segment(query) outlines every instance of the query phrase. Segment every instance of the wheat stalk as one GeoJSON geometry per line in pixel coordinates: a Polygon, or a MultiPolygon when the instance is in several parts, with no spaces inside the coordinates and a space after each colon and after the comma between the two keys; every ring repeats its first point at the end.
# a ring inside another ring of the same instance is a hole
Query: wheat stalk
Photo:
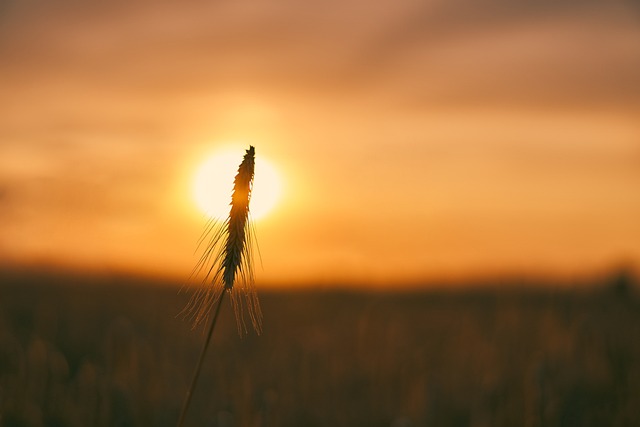
{"type": "Polygon", "coordinates": [[[191,385],[187,393],[178,423],[178,427],[182,426],[194,391],[203,361],[213,333],[225,294],[229,292],[236,319],[239,333],[247,332],[243,305],[246,304],[251,323],[256,332],[260,335],[262,324],[262,315],[253,280],[252,253],[253,230],[250,224],[250,216],[249,205],[253,183],[255,163],[255,148],[251,146],[246,152],[234,180],[230,213],[226,220],[219,225],[214,219],[208,222],[197,247],[206,242],[206,247],[192,274],[192,275],[205,271],[204,283],[211,282],[205,287],[201,287],[192,297],[184,310],[192,319],[195,327],[207,320],[215,304],[215,310],[199,359],[196,365],[191,385]]]}

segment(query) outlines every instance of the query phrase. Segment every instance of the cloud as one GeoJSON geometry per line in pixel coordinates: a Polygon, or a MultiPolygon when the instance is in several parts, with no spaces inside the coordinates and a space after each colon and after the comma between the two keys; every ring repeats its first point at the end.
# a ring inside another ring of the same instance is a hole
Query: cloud
{"type": "Polygon", "coordinates": [[[386,98],[402,104],[499,104],[522,105],[562,103],[576,105],[638,105],[640,70],[637,20],[629,15],[633,2],[598,2],[583,0],[509,2],[505,0],[488,0],[368,2],[353,0],[318,4],[311,2],[163,2],[153,8],[121,2],[104,6],[70,3],[54,9],[38,3],[5,12],[0,51],[12,64],[0,65],[0,75],[12,83],[7,91],[21,97],[28,91],[33,103],[37,88],[46,97],[56,97],[67,91],[67,103],[92,103],[87,97],[101,97],[121,103],[146,99],[167,103],[202,92],[216,93],[241,88],[298,97],[373,94],[382,104],[386,98]]]}

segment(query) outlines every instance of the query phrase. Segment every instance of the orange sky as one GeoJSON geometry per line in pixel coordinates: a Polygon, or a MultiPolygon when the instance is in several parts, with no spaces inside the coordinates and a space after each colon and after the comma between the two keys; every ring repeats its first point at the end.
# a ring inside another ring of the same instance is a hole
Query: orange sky
{"type": "Polygon", "coordinates": [[[266,283],[392,283],[504,273],[589,274],[622,262],[640,263],[640,15],[637,2],[454,0],[372,2],[361,0],[317,2],[205,1],[113,2],[100,6],[71,1],[40,1],[3,3],[0,10],[0,263],[45,262],[72,267],[131,271],[187,278],[197,258],[193,252],[205,221],[191,199],[191,178],[205,155],[231,143],[256,146],[256,153],[277,165],[285,185],[280,205],[256,226],[264,268],[257,268],[257,280],[266,283]]]}

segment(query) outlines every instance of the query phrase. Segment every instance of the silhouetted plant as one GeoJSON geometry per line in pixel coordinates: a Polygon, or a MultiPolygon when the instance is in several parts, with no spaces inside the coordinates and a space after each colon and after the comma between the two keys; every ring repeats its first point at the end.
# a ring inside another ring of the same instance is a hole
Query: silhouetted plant
{"type": "Polygon", "coordinates": [[[202,287],[194,294],[186,308],[187,313],[191,316],[195,327],[208,319],[215,305],[215,310],[205,340],[177,426],[182,426],[197,382],[202,364],[213,333],[225,294],[229,294],[234,310],[239,332],[247,332],[244,314],[245,304],[253,328],[259,335],[262,324],[262,314],[254,285],[252,261],[252,244],[253,235],[251,226],[249,206],[254,177],[255,155],[255,148],[251,146],[246,152],[235,177],[230,212],[226,220],[219,224],[214,218],[208,222],[199,244],[206,242],[205,250],[194,270],[194,275],[204,270],[205,276],[203,280],[206,286],[202,287]]]}

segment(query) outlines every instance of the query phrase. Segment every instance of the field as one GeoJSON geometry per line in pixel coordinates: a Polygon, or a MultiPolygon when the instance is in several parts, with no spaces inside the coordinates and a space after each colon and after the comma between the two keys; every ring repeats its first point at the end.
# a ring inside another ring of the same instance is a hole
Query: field
{"type": "MultiPolygon", "coordinates": [[[[622,279],[599,284],[588,291],[510,287],[506,290],[436,291],[417,293],[374,293],[339,291],[260,292],[264,315],[264,334],[239,337],[230,307],[224,307],[186,425],[255,427],[280,426],[381,426],[398,427],[421,426],[463,427],[504,426],[640,426],[640,302],[630,286],[622,279]]],[[[175,287],[115,276],[98,278],[56,274],[22,274],[4,272],[0,288],[0,410],[2,426],[174,426],[204,337],[178,316],[188,297],[175,287]]]]}

